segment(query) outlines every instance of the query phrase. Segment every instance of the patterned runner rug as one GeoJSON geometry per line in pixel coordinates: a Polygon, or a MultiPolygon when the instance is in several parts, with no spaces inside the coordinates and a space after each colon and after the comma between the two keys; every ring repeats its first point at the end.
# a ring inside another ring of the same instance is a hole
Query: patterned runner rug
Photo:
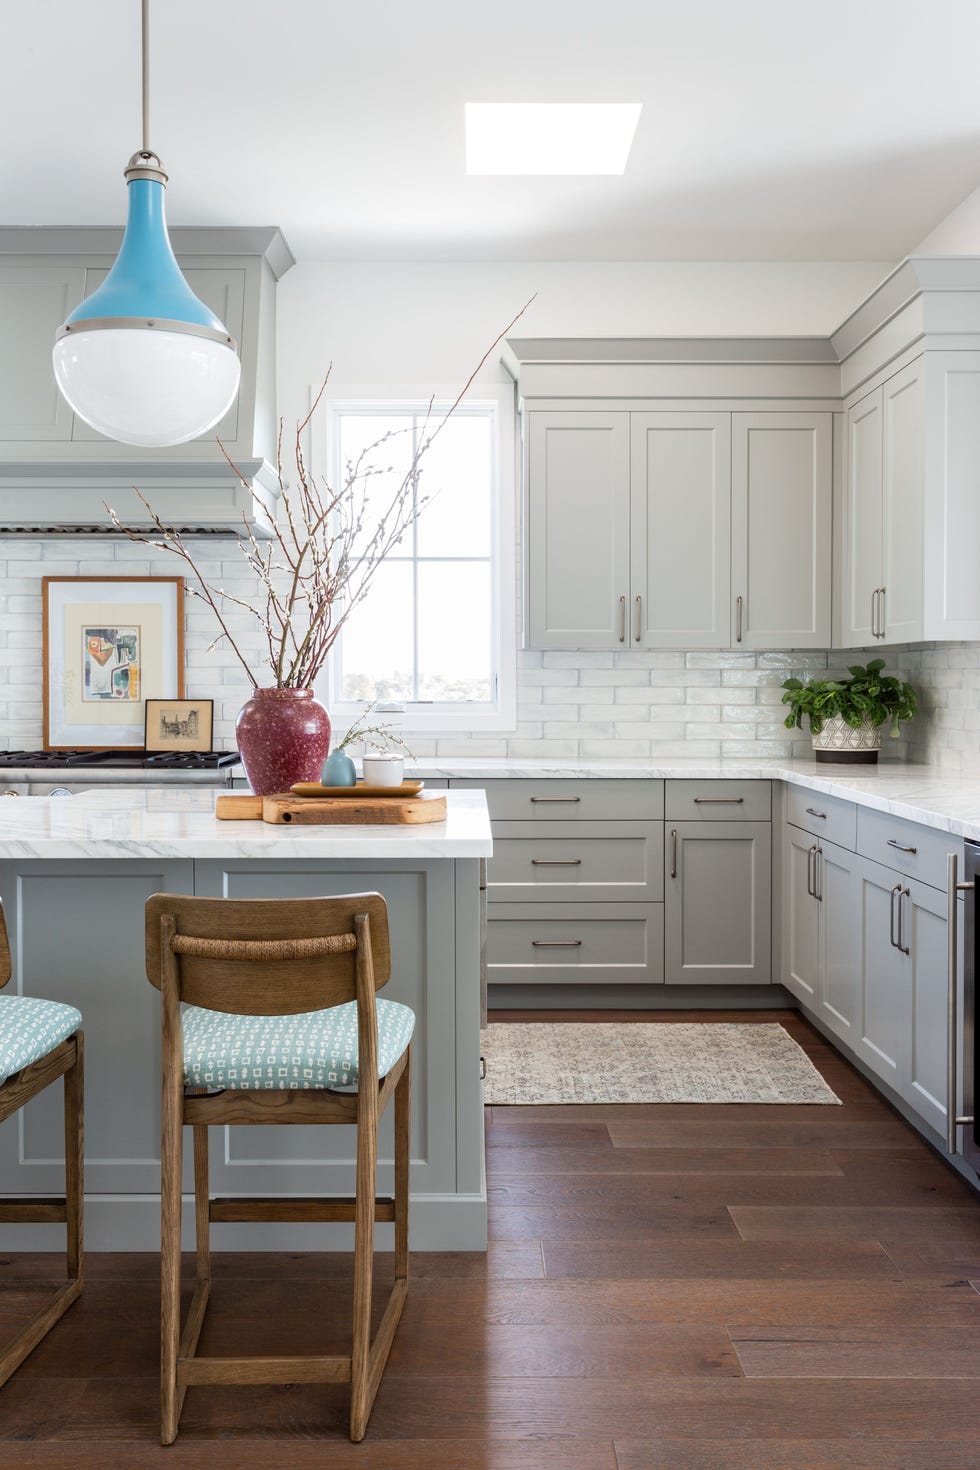
{"type": "Polygon", "coordinates": [[[486,1065],[484,1100],[487,1105],[525,1105],[565,1103],[723,1103],[840,1104],[839,1100],[789,1033],[778,1023],[613,1022],[609,1023],[491,1023],[481,1035],[481,1049],[486,1065]]]}

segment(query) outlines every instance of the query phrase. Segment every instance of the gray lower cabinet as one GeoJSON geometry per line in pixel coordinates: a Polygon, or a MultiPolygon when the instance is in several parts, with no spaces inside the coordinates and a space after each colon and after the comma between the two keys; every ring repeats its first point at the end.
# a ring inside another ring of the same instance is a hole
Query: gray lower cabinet
{"type": "Polygon", "coordinates": [[[862,1022],[858,1054],[917,1112],[938,1131],[944,1131],[946,1115],[947,900],[945,893],[860,857],[859,880],[864,922],[861,951],[862,1022]]]}
{"type": "Polygon", "coordinates": [[[639,821],[621,822],[504,822],[494,823],[494,853],[488,864],[488,897],[490,902],[591,901],[657,902],[663,898],[662,822],[639,821]]]}
{"type": "Polygon", "coordinates": [[[784,829],[783,953],[782,982],[836,1034],[854,1046],[860,1009],[860,990],[855,941],[861,923],[854,864],[860,861],[852,851],[830,843],[823,843],[789,824],[784,829]]]}
{"type": "Polygon", "coordinates": [[[766,984],[771,982],[771,825],[767,822],[693,822],[667,823],[665,869],[665,976],[667,984],[766,984]]]}
{"type": "Polygon", "coordinates": [[[662,903],[626,904],[583,903],[542,905],[496,903],[490,906],[488,925],[488,981],[492,984],[606,985],[663,983],[664,976],[664,907],[662,903]]]}

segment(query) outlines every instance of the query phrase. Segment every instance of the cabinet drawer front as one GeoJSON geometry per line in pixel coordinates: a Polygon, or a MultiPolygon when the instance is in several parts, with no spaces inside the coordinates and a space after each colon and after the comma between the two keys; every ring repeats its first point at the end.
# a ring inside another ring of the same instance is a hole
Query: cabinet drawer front
{"type": "Polygon", "coordinates": [[[488,978],[489,984],[596,984],[663,983],[663,904],[584,904],[577,905],[572,915],[564,905],[498,904],[491,908],[487,936],[488,978]]]}
{"type": "Polygon", "coordinates": [[[899,873],[907,875],[944,892],[947,886],[947,855],[954,851],[962,857],[963,840],[955,836],[874,810],[862,807],[857,810],[857,851],[899,873]]]}
{"type": "Polygon", "coordinates": [[[853,851],[856,846],[856,808],[852,803],[801,787],[788,785],[786,792],[786,819],[795,826],[853,851]]]}
{"type": "Polygon", "coordinates": [[[568,901],[659,901],[663,896],[663,828],[661,823],[584,823],[573,831],[564,824],[499,823],[494,830],[494,854],[488,864],[488,898],[491,904],[502,900],[523,902],[547,900],[568,901]]]}
{"type": "Polygon", "coordinates": [[[770,781],[740,780],[667,780],[666,784],[665,807],[667,820],[695,820],[716,821],[731,820],[766,821],[771,819],[771,785],[770,781]]]}
{"type": "Polygon", "coordinates": [[[664,809],[664,784],[662,780],[573,778],[569,779],[519,779],[451,780],[452,789],[485,789],[491,818],[495,821],[524,821],[547,822],[581,820],[662,820],[664,809]]]}

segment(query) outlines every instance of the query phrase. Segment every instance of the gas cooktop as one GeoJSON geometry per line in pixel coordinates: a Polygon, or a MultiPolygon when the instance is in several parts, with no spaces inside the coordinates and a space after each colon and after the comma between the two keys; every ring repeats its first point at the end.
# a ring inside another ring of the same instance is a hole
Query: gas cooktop
{"type": "Polygon", "coordinates": [[[82,767],[121,768],[139,768],[155,770],[219,770],[238,764],[240,759],[238,751],[186,752],[152,753],[142,749],[122,750],[64,750],[0,751],[0,768],[70,769],[82,767]]]}

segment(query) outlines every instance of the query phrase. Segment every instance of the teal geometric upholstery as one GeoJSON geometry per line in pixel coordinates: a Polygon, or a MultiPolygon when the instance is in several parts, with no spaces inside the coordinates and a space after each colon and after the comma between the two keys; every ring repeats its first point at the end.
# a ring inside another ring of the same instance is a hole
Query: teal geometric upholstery
{"type": "MultiPolygon", "coordinates": [[[[183,1012],[184,1082],[186,1086],[243,1090],[304,1090],[351,1086],[358,1081],[358,1043],[356,1002],[320,1010],[281,1016],[229,1014],[189,1005],[183,1012]]],[[[410,1007],[378,998],[376,1002],[379,1078],[387,1074],[407,1049],[416,1019],[410,1007]]]]}
{"type": "Polygon", "coordinates": [[[82,1026],[82,1014],[73,1006],[47,1000],[14,996],[0,996],[0,1084],[29,1064],[43,1058],[82,1026]]]}

